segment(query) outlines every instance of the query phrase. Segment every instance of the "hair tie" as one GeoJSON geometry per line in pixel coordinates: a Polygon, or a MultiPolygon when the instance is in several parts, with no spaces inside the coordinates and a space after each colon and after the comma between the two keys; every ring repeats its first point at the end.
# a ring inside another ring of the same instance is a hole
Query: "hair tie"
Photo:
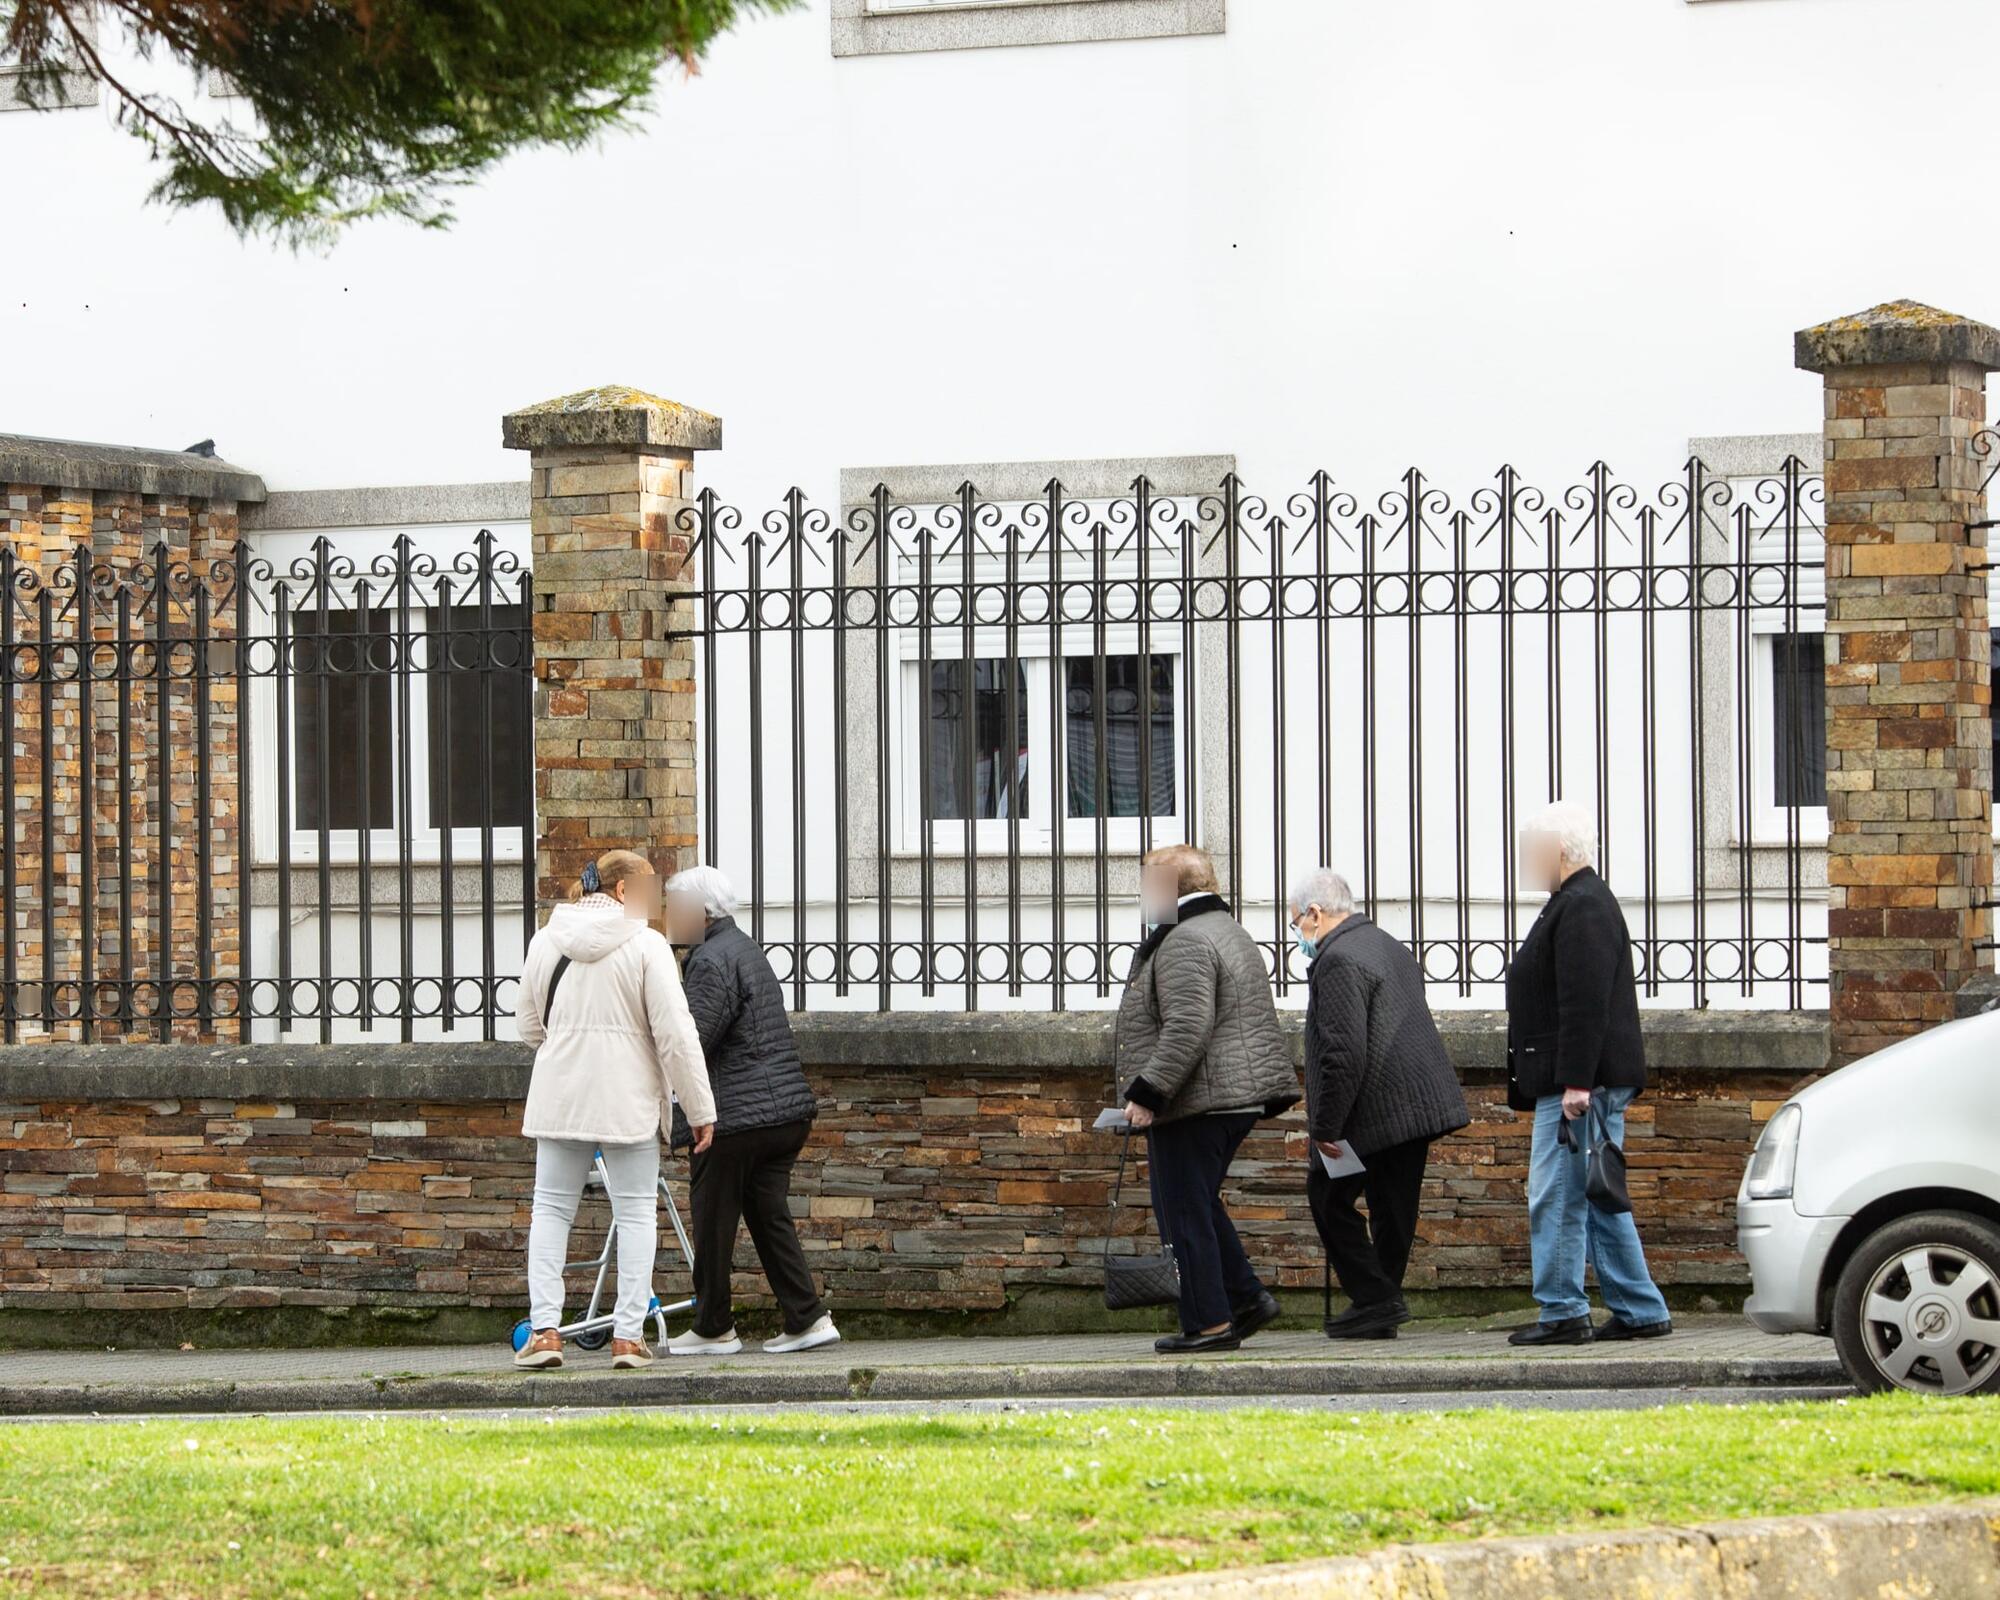
{"type": "Polygon", "coordinates": [[[597,864],[593,861],[585,865],[581,874],[581,887],[585,893],[598,893],[602,887],[602,881],[597,864]]]}

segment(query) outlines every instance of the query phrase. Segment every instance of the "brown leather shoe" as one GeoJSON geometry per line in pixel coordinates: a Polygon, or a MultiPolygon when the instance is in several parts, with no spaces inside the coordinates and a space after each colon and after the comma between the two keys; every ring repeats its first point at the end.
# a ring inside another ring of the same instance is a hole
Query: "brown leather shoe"
{"type": "Polygon", "coordinates": [[[560,1334],[553,1329],[535,1331],[525,1346],[514,1354],[514,1362],[517,1367],[528,1369],[554,1369],[563,1366],[563,1344],[560,1334]]]}
{"type": "Polygon", "coordinates": [[[612,1346],[613,1356],[612,1364],[615,1369],[637,1369],[651,1365],[654,1359],[653,1354],[643,1340],[614,1339],[612,1346]]]}

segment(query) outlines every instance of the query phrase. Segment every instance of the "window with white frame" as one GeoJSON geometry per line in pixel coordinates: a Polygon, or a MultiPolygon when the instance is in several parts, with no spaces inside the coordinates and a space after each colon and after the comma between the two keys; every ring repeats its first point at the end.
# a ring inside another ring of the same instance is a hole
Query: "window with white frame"
{"type": "MultiPolygon", "coordinates": [[[[974,625],[904,626],[895,631],[903,845],[915,849],[926,825],[958,842],[971,821],[981,848],[1004,849],[1011,836],[1028,848],[1090,848],[1101,812],[1112,849],[1137,849],[1143,833],[1157,843],[1180,838],[1185,689],[1179,625],[1161,621],[1142,629],[1137,618],[1052,627],[1019,625],[1045,598],[1056,571],[1043,542],[1020,536],[1035,552],[1014,557],[1012,654],[1000,596],[1008,593],[1006,559],[989,551],[976,556],[969,579],[962,557],[940,543],[932,550],[930,584],[922,587],[921,556],[907,550],[896,558],[903,621],[914,624],[928,601],[931,616],[962,616],[964,590],[971,587],[974,625]]],[[[1116,531],[1095,527],[1066,539],[1060,574],[1074,619],[1087,594],[1107,613],[1114,593],[1136,593],[1137,550],[1116,531]],[[1103,553],[1083,548],[1101,538],[1103,553]]],[[[1021,507],[1001,507],[1001,522],[1018,529],[1021,507]]],[[[1171,566],[1170,557],[1154,554],[1155,571],[1171,566]]]]}
{"type": "MultiPolygon", "coordinates": [[[[1827,839],[1824,541],[1822,530],[1804,520],[1791,527],[1764,514],[1772,503],[1769,489],[1793,455],[1814,472],[1819,470],[1821,445],[1817,435],[1774,435],[1691,439],[1691,453],[1706,462],[1715,477],[1728,480],[1734,505],[1751,507],[1749,543],[1741,557],[1752,571],[1752,596],[1777,568],[1789,566],[1797,579],[1790,603],[1750,611],[1748,654],[1740,690],[1746,697],[1750,749],[1750,833],[1755,844],[1781,843],[1794,836],[1814,845],[1827,839]]],[[[1992,630],[1992,668],[2000,675],[2000,627],[1992,630]]],[[[2000,765],[2000,719],[1995,719],[1995,762],[2000,765]]],[[[1718,728],[1711,737],[1728,737],[1718,728]]]]}
{"type": "MultiPolygon", "coordinates": [[[[440,860],[448,843],[459,861],[478,855],[489,823],[496,859],[520,859],[533,824],[531,623],[517,593],[503,586],[479,595],[476,579],[456,575],[440,591],[435,577],[406,595],[344,582],[323,593],[296,582],[285,586],[283,613],[264,620],[270,638],[284,638],[283,671],[258,678],[252,732],[285,765],[284,783],[264,783],[256,789],[258,854],[265,862],[279,859],[280,844],[293,861],[358,860],[365,832],[372,856],[387,859],[408,839],[414,859],[440,860]]],[[[371,528],[334,534],[340,553],[363,572],[394,536],[371,528]]],[[[425,530],[415,542],[448,568],[478,530],[425,530]]],[[[257,552],[281,572],[315,536],[285,533],[259,539],[257,552]]]]}

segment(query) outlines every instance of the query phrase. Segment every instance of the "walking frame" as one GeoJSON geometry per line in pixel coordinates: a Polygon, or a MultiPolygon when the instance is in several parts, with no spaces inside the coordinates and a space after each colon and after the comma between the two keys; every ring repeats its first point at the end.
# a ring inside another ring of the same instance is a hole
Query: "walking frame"
{"type": "MultiPolygon", "coordinates": [[[[603,1348],[612,1338],[614,1317],[602,1308],[607,1284],[611,1279],[616,1227],[615,1217],[607,1228],[601,1249],[594,1258],[565,1263],[565,1275],[586,1270],[595,1272],[589,1299],[583,1316],[556,1329],[562,1340],[589,1352],[603,1348]]],[[[691,1274],[694,1264],[694,1250],[664,1173],[657,1179],[658,1196],[691,1274]]],[[[664,1344],[668,1338],[667,1317],[693,1310],[696,1303],[692,1297],[664,1305],[655,1294],[649,1302],[647,1316],[654,1324],[656,1343],[664,1344]]],[[[592,1188],[608,1193],[608,1177],[601,1151],[594,1153],[592,1170],[585,1182],[586,1197],[592,1188]]],[[[529,1318],[523,1318],[512,1328],[511,1343],[516,1353],[525,1348],[533,1332],[529,1318]]]]}

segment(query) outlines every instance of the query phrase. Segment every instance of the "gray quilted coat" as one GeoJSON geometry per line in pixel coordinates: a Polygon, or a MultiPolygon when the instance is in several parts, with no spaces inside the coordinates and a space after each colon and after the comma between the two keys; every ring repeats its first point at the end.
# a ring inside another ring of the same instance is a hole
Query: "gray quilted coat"
{"type": "MultiPolygon", "coordinates": [[[[814,1118],[817,1103],[804,1075],[779,984],[762,949],[728,917],[713,919],[702,943],[691,950],[682,973],[686,997],[698,1031],[717,1108],[716,1136],[814,1118]]],[[[674,1143],[689,1142],[683,1118],[675,1116],[674,1143]]]]}
{"type": "Polygon", "coordinates": [[[1309,1128],[1315,1140],[1350,1143],[1362,1157],[1407,1141],[1436,1138],[1467,1125],[1470,1119],[1460,1085],[1428,1006],[1422,972],[1410,951],[1393,936],[1356,913],[1324,938],[1309,969],[1309,998],[1306,1023],[1306,1092],[1309,1128]]]}
{"type": "Polygon", "coordinates": [[[1252,1107],[1271,1116],[1299,1101],[1299,1083],[1292,1056],[1278,1022],[1262,954],[1249,934],[1216,898],[1208,904],[1193,901],[1150,952],[1143,945],[1118,1009],[1116,1069],[1120,1096],[1152,1109],[1161,1121],[1252,1107]]]}

